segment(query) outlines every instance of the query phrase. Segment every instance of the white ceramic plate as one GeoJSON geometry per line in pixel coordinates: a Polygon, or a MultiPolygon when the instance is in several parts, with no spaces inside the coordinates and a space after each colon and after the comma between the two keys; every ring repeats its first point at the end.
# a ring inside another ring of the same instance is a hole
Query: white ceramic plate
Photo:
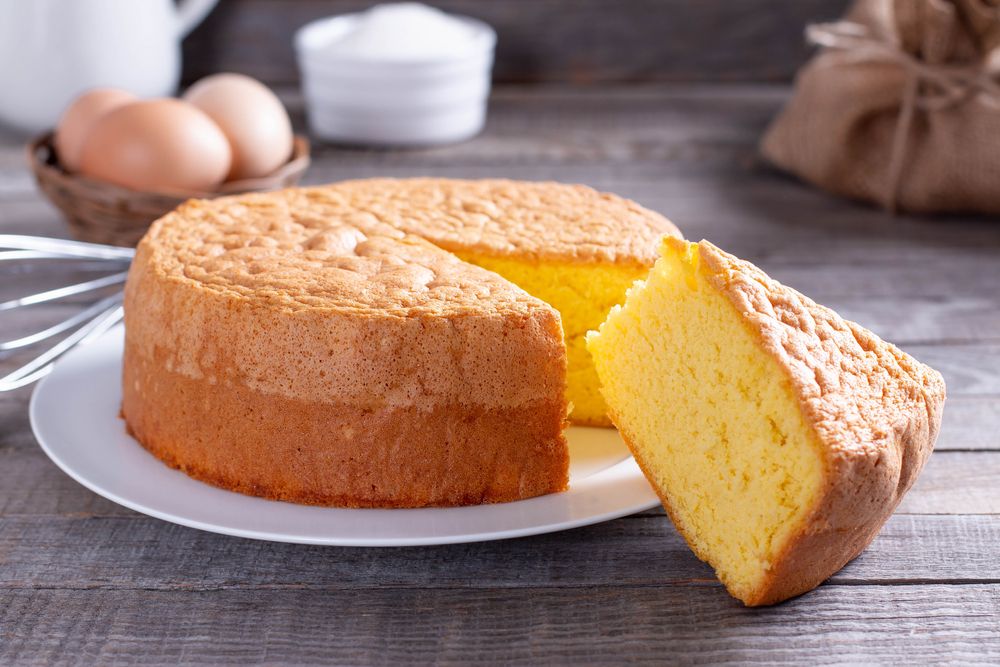
{"type": "Polygon", "coordinates": [[[572,428],[568,432],[571,451],[570,489],[566,492],[510,503],[459,508],[386,510],[321,508],[260,499],[222,490],[194,480],[162,464],[127,434],[119,414],[123,329],[119,326],[98,340],[67,355],[37,387],[31,400],[30,415],[33,430],[44,451],[62,470],[89,489],[117,503],[147,515],[194,528],[243,537],[287,542],[350,546],[398,546],[455,543],[519,537],[562,530],[602,522],[654,507],[657,499],[614,429],[572,428]]]}

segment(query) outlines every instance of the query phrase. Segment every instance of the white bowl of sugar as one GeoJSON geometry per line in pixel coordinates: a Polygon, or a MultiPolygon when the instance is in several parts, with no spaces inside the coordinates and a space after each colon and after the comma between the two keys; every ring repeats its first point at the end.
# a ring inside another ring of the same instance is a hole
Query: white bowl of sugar
{"type": "Polygon", "coordinates": [[[307,115],[311,131],[318,138],[340,143],[385,146],[423,146],[461,141],[480,133],[485,121],[496,35],[492,28],[479,20],[447,14],[422,4],[409,2],[378,5],[364,12],[330,17],[307,24],[295,34],[295,47],[302,76],[307,115]]]}

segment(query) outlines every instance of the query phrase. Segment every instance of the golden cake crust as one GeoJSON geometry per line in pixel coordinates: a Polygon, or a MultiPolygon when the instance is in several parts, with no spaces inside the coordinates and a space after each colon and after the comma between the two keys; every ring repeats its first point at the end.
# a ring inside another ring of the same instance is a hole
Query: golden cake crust
{"type": "MultiPolygon", "coordinates": [[[[912,485],[932,451],[940,426],[946,387],[940,374],[863,328],[776,281],[755,266],[726,253],[705,240],[698,244],[704,275],[743,315],[745,324],[784,371],[806,419],[817,434],[824,459],[824,485],[815,504],[758,590],[743,600],[748,606],[772,604],[812,589],[851,561],[871,542],[912,485]]],[[[665,242],[681,249],[684,243],[667,238],[665,242]]]]}
{"type": "Polygon", "coordinates": [[[362,506],[451,505],[516,499],[565,489],[569,463],[562,431],[565,421],[565,355],[558,312],[510,283],[386,222],[371,205],[351,206],[344,194],[319,188],[187,203],[154,224],[138,248],[125,290],[126,333],[122,411],[131,432],[159,458],[209,482],[250,493],[301,502],[362,506]],[[316,433],[315,423],[331,427],[316,433]]]}

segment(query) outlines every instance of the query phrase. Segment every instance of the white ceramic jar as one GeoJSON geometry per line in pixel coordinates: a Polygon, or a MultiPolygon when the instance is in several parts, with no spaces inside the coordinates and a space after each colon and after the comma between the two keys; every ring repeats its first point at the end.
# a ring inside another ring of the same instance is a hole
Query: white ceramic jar
{"type": "MultiPolygon", "coordinates": [[[[410,11],[438,12],[418,5],[383,6],[365,13],[348,14],[319,20],[305,26],[296,33],[295,44],[303,85],[307,115],[312,133],[320,138],[341,143],[386,146],[421,146],[460,141],[479,134],[485,122],[496,34],[490,26],[475,19],[439,14],[452,24],[440,37],[461,36],[461,42],[453,46],[414,43],[400,46],[382,42],[382,37],[371,34],[372,24],[377,28],[385,23],[370,22],[370,12],[404,6],[410,11]],[[367,28],[367,42],[347,41],[367,28]]],[[[406,36],[404,32],[384,35],[385,40],[406,36]]]]}

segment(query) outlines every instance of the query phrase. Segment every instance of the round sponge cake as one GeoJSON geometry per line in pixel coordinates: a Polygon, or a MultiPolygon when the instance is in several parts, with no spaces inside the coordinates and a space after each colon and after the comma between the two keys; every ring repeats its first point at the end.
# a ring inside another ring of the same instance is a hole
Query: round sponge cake
{"type": "Polygon", "coordinates": [[[508,501],[565,489],[569,458],[563,435],[569,398],[584,408],[584,423],[607,423],[594,372],[581,338],[653,263],[658,237],[677,232],[667,220],[627,200],[579,186],[505,181],[389,180],[383,179],[187,203],[155,224],[139,246],[127,284],[123,411],[130,432],[161,460],[205,481],[242,492],[299,502],[354,507],[410,507],[508,501]],[[499,274],[527,283],[528,293],[499,274]],[[573,359],[567,374],[567,346],[573,359]]]}

